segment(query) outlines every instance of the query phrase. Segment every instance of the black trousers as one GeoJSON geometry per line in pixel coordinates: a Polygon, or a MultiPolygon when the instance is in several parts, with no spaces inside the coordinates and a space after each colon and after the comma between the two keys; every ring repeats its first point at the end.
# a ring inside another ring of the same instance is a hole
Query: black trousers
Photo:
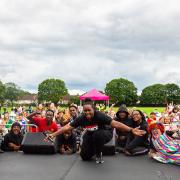
{"type": "Polygon", "coordinates": [[[135,136],[130,132],[127,137],[127,140],[125,148],[127,150],[133,155],[134,154],[136,155],[137,153],[137,155],[146,153],[148,151],[149,147],[149,143],[147,138],[146,135],[142,136],[135,136]]]}
{"type": "Polygon", "coordinates": [[[90,160],[95,154],[98,155],[102,152],[104,144],[105,144],[111,140],[113,136],[113,133],[109,130],[98,129],[98,130],[91,132],[92,131],[88,131],[84,134],[83,139],[83,143],[82,143],[80,155],[83,160],[90,160]]]}

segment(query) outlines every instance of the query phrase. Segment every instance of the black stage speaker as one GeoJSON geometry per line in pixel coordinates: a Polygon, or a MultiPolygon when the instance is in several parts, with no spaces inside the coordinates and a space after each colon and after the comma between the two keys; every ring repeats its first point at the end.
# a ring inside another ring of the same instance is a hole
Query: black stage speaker
{"type": "Polygon", "coordinates": [[[54,142],[50,140],[46,141],[45,142],[46,134],[42,132],[32,133],[28,132],[30,133],[26,133],[23,139],[21,146],[22,146],[22,150],[24,153],[33,154],[53,154],[57,152],[57,145],[56,141],[54,142]]]}
{"type": "Polygon", "coordinates": [[[102,153],[104,155],[115,155],[115,135],[113,132],[113,137],[112,138],[109,142],[104,145],[102,153]]]}

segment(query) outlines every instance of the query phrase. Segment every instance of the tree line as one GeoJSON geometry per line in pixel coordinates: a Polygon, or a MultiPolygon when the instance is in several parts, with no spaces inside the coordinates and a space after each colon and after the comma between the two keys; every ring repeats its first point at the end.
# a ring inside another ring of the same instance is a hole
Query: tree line
{"type": "Polygon", "coordinates": [[[180,87],[176,84],[172,83],[164,84],[155,84],[145,87],[142,91],[140,96],[137,95],[137,89],[133,82],[130,81],[126,79],[120,78],[118,79],[114,79],[107,83],[105,89],[105,93],[110,96],[112,102],[121,102],[130,105],[136,104],[138,102],[142,105],[165,105],[168,103],[173,102],[176,104],[180,104],[180,87]]]}
{"type": "MultiPolygon", "coordinates": [[[[137,88],[134,83],[126,79],[122,78],[117,78],[119,79],[114,79],[107,83],[105,87],[104,91],[106,95],[110,96],[110,103],[124,103],[129,105],[133,105],[139,103],[142,105],[164,105],[168,103],[173,102],[176,104],[180,104],[180,87],[176,84],[172,83],[164,84],[155,84],[145,87],[142,91],[141,95],[139,97],[137,93],[137,88]]],[[[38,85],[38,102],[53,102],[57,104],[59,100],[63,98],[63,96],[68,95],[68,89],[67,89],[64,81],[60,79],[55,79],[47,79],[42,82],[38,85]]],[[[12,104],[23,96],[30,93],[21,89],[19,86],[11,82],[3,84],[0,80],[0,103],[3,104],[7,100],[11,102],[12,104]]],[[[78,97],[73,97],[75,102],[78,102],[78,97]]]]}

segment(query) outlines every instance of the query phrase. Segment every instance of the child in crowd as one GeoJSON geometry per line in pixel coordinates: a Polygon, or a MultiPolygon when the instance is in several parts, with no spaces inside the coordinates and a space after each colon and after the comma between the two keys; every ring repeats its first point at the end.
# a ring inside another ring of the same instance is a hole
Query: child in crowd
{"type": "Polygon", "coordinates": [[[151,112],[150,115],[150,116],[147,120],[148,125],[149,124],[152,123],[152,122],[157,120],[156,115],[156,113],[155,112],[151,112]]]}
{"type": "Polygon", "coordinates": [[[65,112],[63,111],[65,110],[59,110],[55,119],[55,120],[58,125],[62,126],[63,116],[65,112]]]}

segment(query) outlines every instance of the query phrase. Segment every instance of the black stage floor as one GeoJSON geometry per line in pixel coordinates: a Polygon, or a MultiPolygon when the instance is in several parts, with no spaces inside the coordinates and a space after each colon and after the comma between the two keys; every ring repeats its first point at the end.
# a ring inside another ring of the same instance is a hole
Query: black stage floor
{"type": "Polygon", "coordinates": [[[148,158],[147,156],[131,157],[124,156],[123,154],[117,154],[114,156],[105,156],[104,158],[105,162],[102,164],[96,164],[95,161],[86,162],[82,161],[78,154],[68,156],[66,155],[61,155],[57,154],[53,155],[27,155],[20,152],[9,152],[7,153],[0,154],[0,180],[180,180],[180,167],[178,166],[167,164],[162,164],[148,158]]]}

